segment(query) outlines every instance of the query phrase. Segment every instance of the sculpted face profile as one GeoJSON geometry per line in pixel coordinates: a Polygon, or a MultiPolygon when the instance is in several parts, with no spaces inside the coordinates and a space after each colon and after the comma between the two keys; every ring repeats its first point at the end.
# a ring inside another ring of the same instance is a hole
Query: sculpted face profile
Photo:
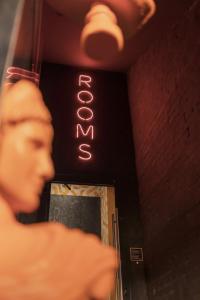
{"type": "Polygon", "coordinates": [[[39,197],[45,181],[53,177],[54,173],[53,165],[50,157],[51,151],[51,146],[53,134],[53,129],[51,123],[51,117],[49,112],[43,102],[41,94],[39,90],[33,83],[24,80],[10,87],[3,98],[1,109],[2,113],[0,117],[0,193],[6,200],[14,212],[30,212],[37,208],[39,204],[39,197]]]}
{"type": "Polygon", "coordinates": [[[110,247],[105,246],[94,236],[75,229],[69,229],[58,223],[45,222],[32,225],[25,225],[18,223],[14,215],[17,212],[31,212],[39,206],[39,199],[44,183],[54,175],[54,170],[51,158],[51,145],[53,134],[50,114],[43,101],[41,93],[33,83],[26,81],[20,81],[3,92],[1,96],[0,127],[0,249],[0,300],[59,300],[107,300],[114,283],[115,273],[118,265],[115,251],[110,247]]]}

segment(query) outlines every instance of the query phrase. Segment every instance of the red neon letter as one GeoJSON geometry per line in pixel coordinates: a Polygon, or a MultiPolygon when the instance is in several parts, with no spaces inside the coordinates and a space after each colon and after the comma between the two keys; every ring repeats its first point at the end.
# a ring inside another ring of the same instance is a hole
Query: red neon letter
{"type": "Polygon", "coordinates": [[[92,147],[88,144],[82,144],[79,146],[79,150],[83,153],[84,153],[84,156],[80,156],[79,154],[79,158],[82,160],[90,160],[92,156],[92,154],[88,151],[85,149],[90,148],[92,147]]]}
{"type": "Polygon", "coordinates": [[[11,80],[15,79],[17,80],[22,79],[26,79],[31,80],[37,84],[39,83],[39,74],[35,72],[31,71],[18,67],[8,67],[6,74],[6,79],[11,79],[11,80]]]}
{"type": "Polygon", "coordinates": [[[81,107],[77,110],[77,114],[78,118],[84,121],[91,121],[89,120],[93,119],[93,112],[90,108],[86,107],[81,107]],[[87,116],[87,112],[89,112],[89,113],[88,117],[86,117],[84,112],[85,110],[87,116]],[[82,116],[81,114],[82,111],[82,116]]]}
{"type": "Polygon", "coordinates": [[[85,86],[91,88],[91,84],[90,84],[92,80],[92,78],[90,76],[86,75],[79,75],[79,86],[83,86],[81,85],[83,84],[87,85],[85,86]]]}
{"type": "Polygon", "coordinates": [[[80,91],[78,93],[78,99],[81,103],[88,104],[92,102],[93,100],[93,95],[90,91],[84,90],[80,91]],[[86,100],[83,99],[86,98],[86,100]],[[81,96],[82,94],[82,98],[81,96]]]}
{"type": "Polygon", "coordinates": [[[79,138],[80,134],[84,136],[86,136],[90,134],[90,137],[93,141],[94,135],[94,129],[93,125],[88,126],[87,130],[84,131],[84,130],[81,124],[77,124],[76,131],[76,137],[79,138]]]}

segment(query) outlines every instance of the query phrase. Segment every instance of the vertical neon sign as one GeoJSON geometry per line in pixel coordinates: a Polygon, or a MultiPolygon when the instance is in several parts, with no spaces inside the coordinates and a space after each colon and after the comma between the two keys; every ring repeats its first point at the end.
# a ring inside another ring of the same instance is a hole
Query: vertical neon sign
{"type": "Polygon", "coordinates": [[[78,86],[82,89],[78,91],[77,95],[77,99],[79,106],[76,112],[77,121],[76,128],[76,139],[81,140],[82,141],[84,137],[84,143],[80,142],[78,148],[78,158],[83,161],[87,161],[91,160],[93,155],[92,152],[91,142],[94,138],[94,124],[93,126],[94,113],[93,106],[94,96],[91,90],[92,86],[92,77],[88,75],[84,74],[80,74],[78,78],[78,86]]]}

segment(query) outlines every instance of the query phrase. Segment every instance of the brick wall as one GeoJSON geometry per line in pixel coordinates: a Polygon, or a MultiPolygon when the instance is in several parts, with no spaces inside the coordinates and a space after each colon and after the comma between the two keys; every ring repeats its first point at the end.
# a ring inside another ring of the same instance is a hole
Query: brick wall
{"type": "Polygon", "coordinates": [[[162,35],[162,39],[154,41],[131,69],[129,75],[129,89],[134,135],[142,221],[143,220],[145,244],[144,248],[146,275],[149,300],[166,300],[170,299],[177,300],[200,300],[200,7],[199,2],[195,1],[193,6],[162,35]]]}

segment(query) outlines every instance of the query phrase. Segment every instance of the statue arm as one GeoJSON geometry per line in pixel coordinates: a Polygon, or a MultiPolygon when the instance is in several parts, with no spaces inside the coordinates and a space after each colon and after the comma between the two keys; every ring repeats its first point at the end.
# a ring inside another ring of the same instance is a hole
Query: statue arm
{"type": "Polygon", "coordinates": [[[12,222],[1,231],[0,238],[1,251],[0,260],[0,299],[9,300],[24,300],[31,297],[32,300],[44,300],[48,299],[56,300],[60,299],[73,300],[105,299],[113,286],[114,275],[117,265],[115,252],[111,249],[102,245],[97,238],[91,235],[87,235],[77,230],[70,230],[59,224],[53,223],[44,223],[25,226],[16,222],[12,224],[12,222]]]}

